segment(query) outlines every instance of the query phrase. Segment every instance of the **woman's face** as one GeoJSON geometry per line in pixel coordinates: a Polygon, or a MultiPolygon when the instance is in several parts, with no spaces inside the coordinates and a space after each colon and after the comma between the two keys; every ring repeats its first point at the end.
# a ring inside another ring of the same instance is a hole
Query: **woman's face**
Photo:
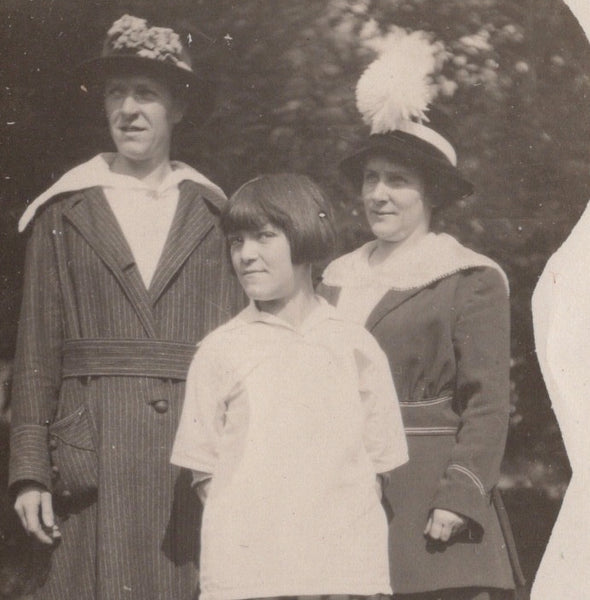
{"type": "Polygon", "coordinates": [[[288,299],[294,295],[298,286],[298,267],[292,264],[290,244],[284,232],[269,223],[257,230],[253,231],[240,231],[228,236],[232,264],[241,285],[250,299],[263,302],[288,299]]]}
{"type": "Polygon", "coordinates": [[[423,178],[417,170],[400,164],[385,156],[376,155],[369,157],[364,167],[361,194],[368,222],[375,236],[381,240],[398,243],[410,237],[425,234],[429,230],[431,211],[430,205],[425,196],[425,187],[423,178]]]}
{"type": "Polygon", "coordinates": [[[120,155],[132,162],[141,163],[148,161],[157,163],[169,159],[171,138],[173,126],[182,119],[182,109],[173,96],[168,86],[159,80],[145,75],[136,76],[120,76],[109,78],[105,85],[105,109],[112,138],[120,155]]]}

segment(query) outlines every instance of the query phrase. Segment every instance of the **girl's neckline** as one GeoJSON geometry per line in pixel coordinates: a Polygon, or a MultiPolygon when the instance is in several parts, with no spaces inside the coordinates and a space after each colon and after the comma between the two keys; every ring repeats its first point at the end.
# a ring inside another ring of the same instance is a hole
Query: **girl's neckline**
{"type": "Polygon", "coordinates": [[[311,330],[320,323],[335,316],[333,307],[329,305],[325,299],[320,296],[314,294],[314,302],[311,309],[297,326],[281,317],[266,311],[260,309],[254,301],[250,301],[249,305],[243,310],[240,316],[242,319],[249,323],[257,322],[266,323],[282,327],[302,335],[311,330]]]}

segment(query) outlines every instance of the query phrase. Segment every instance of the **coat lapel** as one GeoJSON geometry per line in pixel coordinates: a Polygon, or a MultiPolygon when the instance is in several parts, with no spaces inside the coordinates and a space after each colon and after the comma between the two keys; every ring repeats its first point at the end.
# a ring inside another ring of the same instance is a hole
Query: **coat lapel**
{"type": "Polygon", "coordinates": [[[150,301],[154,305],[165,290],[170,281],[182,266],[196,247],[206,235],[215,225],[215,218],[203,197],[199,192],[197,186],[184,181],[180,186],[180,192],[178,206],[165,246],[149,290],[150,301]]]}
{"type": "Polygon", "coordinates": [[[407,290],[398,290],[392,289],[387,292],[370,313],[365,326],[371,332],[386,315],[396,309],[402,304],[422,290],[423,288],[420,287],[407,290]]]}
{"type": "Polygon", "coordinates": [[[157,337],[157,328],[149,296],[135,263],[132,253],[116,218],[109,205],[100,186],[83,190],[81,200],[73,204],[64,211],[65,216],[77,229],[117,279],[128,298],[133,305],[149,337],[157,337]]]}

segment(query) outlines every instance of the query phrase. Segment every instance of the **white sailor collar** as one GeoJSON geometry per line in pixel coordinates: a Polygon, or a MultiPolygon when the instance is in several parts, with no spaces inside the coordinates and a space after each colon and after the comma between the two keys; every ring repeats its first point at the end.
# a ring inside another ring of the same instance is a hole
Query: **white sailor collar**
{"type": "MultiPolygon", "coordinates": [[[[101,153],[84,163],[75,167],[67,172],[28,206],[19,221],[18,228],[20,232],[24,231],[28,225],[33,219],[38,209],[53,197],[63,193],[76,191],[97,186],[106,187],[114,187],[120,189],[148,189],[144,183],[131,176],[114,173],[110,170],[110,166],[116,155],[115,153],[101,153]]],[[[190,180],[206,188],[212,195],[212,199],[225,201],[226,197],[223,191],[206,177],[188,165],[180,161],[170,161],[172,171],[166,177],[157,191],[161,193],[185,180],[190,180]]]]}
{"type": "Polygon", "coordinates": [[[295,328],[288,322],[272,314],[259,309],[253,300],[239,313],[238,317],[240,320],[249,324],[256,322],[264,323],[289,329],[297,333],[302,334],[312,330],[321,323],[328,320],[340,320],[335,309],[322,297],[316,295],[317,305],[305,319],[299,328],[295,328]]]}
{"type": "Polygon", "coordinates": [[[508,279],[499,265],[489,258],[465,247],[449,234],[437,234],[430,232],[414,245],[398,253],[394,253],[387,261],[375,267],[369,266],[369,258],[377,244],[376,240],[370,241],[354,251],[335,260],[325,269],[322,279],[323,283],[329,286],[340,287],[346,286],[350,287],[383,286],[402,291],[426,286],[457,272],[475,267],[489,267],[498,271],[501,275],[508,291],[508,279]]]}

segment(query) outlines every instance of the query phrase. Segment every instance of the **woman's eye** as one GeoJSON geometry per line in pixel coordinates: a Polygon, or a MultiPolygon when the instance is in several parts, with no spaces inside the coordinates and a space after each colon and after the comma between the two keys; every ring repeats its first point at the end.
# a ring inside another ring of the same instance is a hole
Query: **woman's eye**
{"type": "Polygon", "coordinates": [[[268,239],[276,237],[276,233],[272,231],[266,230],[259,232],[258,236],[260,240],[261,239],[268,239]]]}
{"type": "Polygon", "coordinates": [[[387,182],[389,185],[394,186],[398,186],[406,184],[407,182],[406,178],[400,175],[395,175],[388,177],[387,182]]]}
{"type": "Polygon", "coordinates": [[[365,183],[376,183],[378,179],[378,178],[376,174],[371,172],[367,172],[366,174],[365,172],[363,179],[365,183]]]}
{"type": "Polygon", "coordinates": [[[136,92],[136,97],[138,101],[145,101],[150,100],[156,97],[156,93],[155,91],[148,88],[139,88],[136,92]]]}
{"type": "Polygon", "coordinates": [[[116,99],[122,97],[124,91],[120,88],[111,88],[106,90],[105,95],[106,98],[116,99]]]}
{"type": "Polygon", "coordinates": [[[228,242],[231,247],[234,247],[238,245],[242,242],[242,239],[241,238],[236,236],[237,237],[232,237],[228,238],[228,242]]]}

